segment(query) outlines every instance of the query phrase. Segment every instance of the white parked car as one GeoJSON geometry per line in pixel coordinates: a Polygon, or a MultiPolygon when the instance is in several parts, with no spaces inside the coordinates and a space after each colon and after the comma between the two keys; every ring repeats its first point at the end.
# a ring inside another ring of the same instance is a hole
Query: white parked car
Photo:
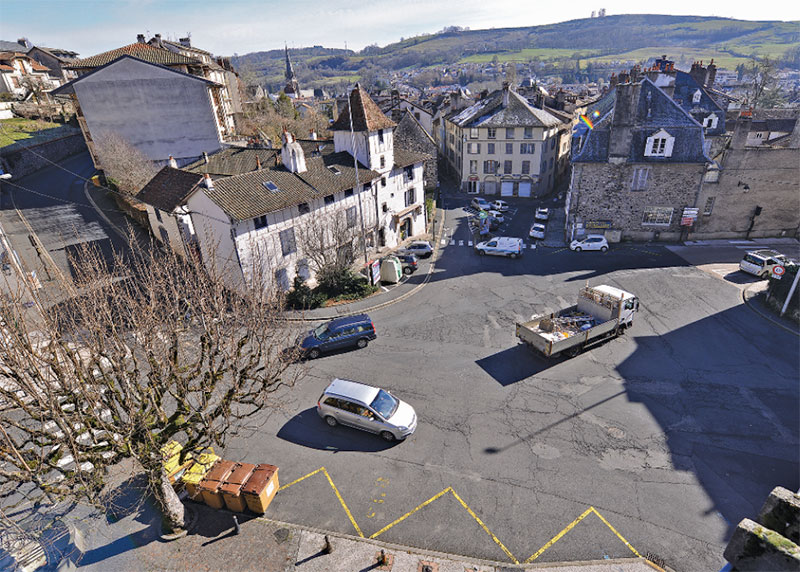
{"type": "Polygon", "coordinates": [[[577,252],[585,250],[598,250],[605,253],[609,247],[607,240],[603,235],[589,235],[581,240],[573,240],[570,245],[570,249],[577,252]]]}
{"type": "Polygon", "coordinates": [[[509,205],[504,201],[499,199],[494,201],[491,204],[491,208],[498,211],[503,212],[507,211],[509,209],[509,205]]]}
{"type": "Polygon", "coordinates": [[[529,233],[529,238],[540,239],[545,239],[545,232],[546,228],[544,224],[538,223],[534,223],[531,227],[529,233]]]}
{"type": "Polygon", "coordinates": [[[489,210],[492,206],[486,199],[479,197],[474,197],[470,203],[473,208],[480,210],[489,210]]]}
{"type": "Polygon", "coordinates": [[[739,265],[740,270],[757,276],[764,279],[769,277],[775,267],[786,264],[787,260],[786,256],[776,251],[768,249],[749,251],[745,255],[739,265]]]}
{"type": "Polygon", "coordinates": [[[500,224],[504,223],[504,215],[499,211],[493,209],[488,211],[487,211],[489,215],[490,216],[497,220],[500,224]]]}
{"type": "Polygon", "coordinates": [[[537,220],[541,220],[545,221],[549,219],[549,210],[550,209],[541,207],[536,209],[535,215],[535,219],[537,220]]]}
{"type": "Polygon", "coordinates": [[[489,240],[481,242],[475,245],[474,249],[478,252],[479,256],[488,254],[493,255],[507,256],[511,258],[516,258],[522,255],[522,239],[510,237],[496,237],[489,240]]]}
{"type": "Polygon", "coordinates": [[[433,253],[433,248],[429,241],[414,241],[402,248],[400,252],[413,254],[420,258],[429,258],[433,253]]]}

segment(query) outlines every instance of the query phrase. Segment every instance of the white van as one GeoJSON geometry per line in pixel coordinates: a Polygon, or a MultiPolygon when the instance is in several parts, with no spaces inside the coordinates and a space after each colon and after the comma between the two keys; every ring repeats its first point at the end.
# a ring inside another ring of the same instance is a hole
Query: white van
{"type": "Polygon", "coordinates": [[[507,256],[511,258],[515,258],[522,255],[522,239],[509,237],[496,237],[489,240],[481,242],[475,245],[475,249],[479,255],[483,255],[487,254],[496,255],[507,256]]]}
{"type": "Polygon", "coordinates": [[[777,251],[766,249],[747,252],[739,265],[740,270],[757,276],[763,279],[768,278],[772,271],[776,266],[784,265],[787,261],[787,257],[777,251]]]}

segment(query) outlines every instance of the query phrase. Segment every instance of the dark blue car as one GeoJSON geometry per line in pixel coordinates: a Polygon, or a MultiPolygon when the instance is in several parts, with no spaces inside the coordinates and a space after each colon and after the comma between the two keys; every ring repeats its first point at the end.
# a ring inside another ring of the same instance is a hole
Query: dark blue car
{"type": "Polygon", "coordinates": [[[316,359],[323,353],[352,347],[365,348],[369,342],[377,337],[373,323],[367,314],[353,316],[338,318],[319,326],[311,331],[299,341],[299,348],[302,356],[312,359],[316,359]]]}

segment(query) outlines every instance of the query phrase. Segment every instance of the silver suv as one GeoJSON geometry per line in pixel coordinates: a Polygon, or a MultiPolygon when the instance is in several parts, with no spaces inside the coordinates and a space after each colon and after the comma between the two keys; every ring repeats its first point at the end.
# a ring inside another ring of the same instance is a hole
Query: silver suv
{"type": "Polygon", "coordinates": [[[408,404],[395,397],[390,393],[381,389],[356,382],[337,378],[333,380],[320,397],[317,404],[317,412],[331,428],[341,424],[378,434],[387,441],[403,440],[416,430],[417,420],[414,409],[408,404]]]}

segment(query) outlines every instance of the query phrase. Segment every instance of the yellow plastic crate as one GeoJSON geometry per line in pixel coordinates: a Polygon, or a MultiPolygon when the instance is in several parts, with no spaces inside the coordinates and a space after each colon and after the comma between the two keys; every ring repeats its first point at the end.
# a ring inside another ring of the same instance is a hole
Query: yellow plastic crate
{"type": "Polygon", "coordinates": [[[207,473],[221,458],[214,453],[213,448],[210,452],[206,452],[195,455],[190,455],[193,463],[184,473],[181,480],[184,484],[189,497],[193,499],[198,495],[197,486],[204,478],[207,473]]]}
{"type": "Polygon", "coordinates": [[[164,445],[161,449],[161,453],[165,469],[171,481],[173,475],[181,469],[180,458],[180,453],[183,448],[181,444],[176,441],[172,440],[164,445]]]}

